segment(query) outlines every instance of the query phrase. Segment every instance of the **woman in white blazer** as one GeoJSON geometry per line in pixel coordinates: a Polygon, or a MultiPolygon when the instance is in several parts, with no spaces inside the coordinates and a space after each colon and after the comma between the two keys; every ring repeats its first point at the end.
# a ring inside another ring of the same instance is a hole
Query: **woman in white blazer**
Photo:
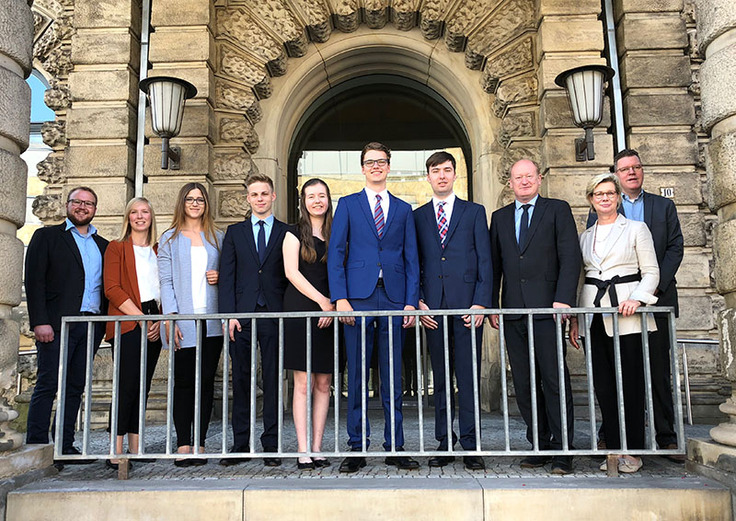
{"type": "MultiPolygon", "coordinates": [[[[644,370],[641,337],[641,316],[634,313],[642,305],[653,305],[657,300],[654,294],[659,281],[659,270],[652,237],[645,223],[627,219],[617,211],[621,203],[621,190],[618,178],[613,174],[602,174],[593,178],[588,185],[586,194],[591,207],[597,214],[597,223],[580,235],[580,243],[583,256],[585,282],[580,291],[579,305],[585,307],[618,307],[627,446],[631,449],[645,449],[645,403],[644,370]]],[[[596,396],[601,410],[606,444],[609,449],[620,448],[619,424],[613,342],[613,320],[610,314],[594,314],[590,331],[593,373],[596,396]]],[[[618,460],[619,472],[631,473],[638,471],[642,465],[641,458],[622,454],[618,460]]],[[[573,343],[577,348],[578,329],[577,319],[573,318],[570,336],[573,343]]],[[[647,329],[656,330],[654,319],[650,318],[647,329]]],[[[605,461],[600,470],[607,470],[605,461]]]]}

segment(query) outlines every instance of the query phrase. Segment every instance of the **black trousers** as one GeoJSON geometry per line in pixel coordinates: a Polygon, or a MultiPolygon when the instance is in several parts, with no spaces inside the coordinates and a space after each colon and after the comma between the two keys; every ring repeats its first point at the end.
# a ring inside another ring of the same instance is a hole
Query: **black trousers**
{"type": "Polygon", "coordinates": [[[656,432],[656,442],[660,448],[664,448],[671,444],[677,444],[677,436],[674,430],[674,419],[675,419],[673,402],[670,359],[671,347],[668,314],[655,314],[655,322],[658,330],[649,334],[650,360],[654,413],[654,420],[656,432]]]}
{"type": "MultiPolygon", "coordinates": [[[[606,334],[602,318],[599,314],[594,317],[591,327],[592,362],[595,392],[603,420],[603,431],[608,450],[621,448],[614,355],[613,338],[606,334]]],[[[640,332],[620,336],[622,378],[625,414],[627,448],[632,449],[645,448],[645,396],[643,358],[640,332]]]]}
{"type": "MultiPolygon", "coordinates": [[[[556,330],[555,321],[550,318],[533,320],[536,370],[535,378],[537,393],[537,409],[539,448],[543,450],[558,450],[562,448],[562,437],[560,399],[556,342],[556,330]]],[[[505,320],[505,336],[518,407],[527,426],[527,440],[533,444],[533,433],[530,366],[528,343],[529,334],[526,319],[505,320]]],[[[563,359],[566,400],[568,447],[573,448],[574,428],[573,405],[569,373],[566,363],[563,359]]],[[[566,354],[566,346],[563,345],[563,358],[566,354]]]]}
{"type": "MultiPolygon", "coordinates": [[[[232,362],[233,404],[232,420],[233,438],[234,436],[233,452],[245,452],[249,450],[250,434],[251,368],[251,320],[241,320],[241,332],[235,332],[235,341],[230,343],[230,354],[232,362]]],[[[263,396],[263,432],[260,441],[265,452],[277,449],[278,438],[278,321],[274,319],[257,319],[256,324],[256,334],[261,353],[263,396]]],[[[267,311],[264,307],[259,306],[256,312],[267,311]]]]}
{"type": "MultiPolygon", "coordinates": [[[[49,428],[54,400],[57,394],[60,350],[60,331],[54,331],[54,339],[49,343],[37,342],[37,381],[28,407],[26,444],[49,444],[49,428]]],[[[68,329],[67,357],[66,355],[67,373],[65,391],[65,405],[62,434],[62,450],[67,451],[73,447],[76,419],[81,403],[81,397],[84,391],[86,368],[87,323],[70,323],[68,329]]],[[[93,346],[95,354],[104,334],[104,322],[94,323],[93,346]]],[[[55,436],[55,420],[52,429],[52,437],[55,436]]]]}
{"type": "MultiPolygon", "coordinates": [[[[120,360],[119,390],[118,399],[118,416],[117,435],[121,436],[129,433],[138,434],[139,415],[138,417],[139,404],[141,349],[141,329],[139,323],[133,330],[121,335],[119,352],[120,360]]],[[[147,402],[153,377],[159,357],[162,345],[160,340],[154,341],[148,340],[146,348],[146,364],[145,397],[147,402]]]]}
{"type": "MultiPolygon", "coordinates": [[[[447,383],[450,387],[451,419],[455,418],[455,404],[453,380],[453,374],[457,381],[458,395],[460,445],[466,450],[475,450],[476,442],[474,396],[472,344],[472,333],[460,316],[448,317],[448,349],[450,376],[446,378],[445,368],[444,325],[443,316],[435,316],[439,326],[436,330],[425,329],[433,372],[435,417],[435,434],[440,450],[446,450],[448,446],[446,393],[447,383]]],[[[480,390],[479,376],[482,346],[482,326],[476,329],[476,359],[478,372],[476,379],[480,390]]],[[[452,431],[452,445],[458,439],[452,431]]],[[[444,301],[441,307],[448,309],[444,301]]]]}
{"type": "MultiPolygon", "coordinates": [[[[193,426],[195,419],[194,415],[196,391],[195,385],[196,365],[196,348],[181,348],[174,353],[174,375],[173,418],[177,436],[177,447],[194,445],[193,426]]],[[[203,323],[202,331],[201,370],[200,434],[199,446],[204,446],[208,427],[212,412],[214,396],[214,381],[222,350],[223,336],[206,337],[206,328],[203,323]]]]}

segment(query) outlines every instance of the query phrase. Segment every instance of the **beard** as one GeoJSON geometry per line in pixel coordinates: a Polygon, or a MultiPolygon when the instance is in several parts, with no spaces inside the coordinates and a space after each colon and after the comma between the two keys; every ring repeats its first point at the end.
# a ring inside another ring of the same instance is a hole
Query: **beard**
{"type": "Polygon", "coordinates": [[[81,219],[75,216],[73,212],[67,212],[67,217],[74,226],[85,226],[91,223],[95,214],[90,213],[81,219]]]}

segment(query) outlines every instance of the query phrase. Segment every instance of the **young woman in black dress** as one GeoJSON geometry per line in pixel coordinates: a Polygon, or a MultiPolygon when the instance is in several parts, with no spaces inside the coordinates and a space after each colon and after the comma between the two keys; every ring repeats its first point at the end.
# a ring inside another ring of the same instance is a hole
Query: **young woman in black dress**
{"type": "MultiPolygon", "coordinates": [[[[285,273],[289,283],[284,296],[284,311],[335,311],[335,306],[330,302],[326,258],[333,215],[333,210],[329,188],[324,181],[315,178],[303,183],[300,196],[300,216],[298,224],[286,234],[283,243],[283,253],[285,273]]],[[[311,382],[308,387],[306,368],[306,319],[290,319],[285,321],[285,340],[284,367],[294,371],[293,413],[299,452],[307,452],[307,392],[312,392],[312,452],[320,452],[329,406],[334,350],[332,317],[323,317],[311,321],[311,364],[311,382]]],[[[298,469],[308,470],[329,465],[329,460],[322,458],[299,457],[298,469]]]]}

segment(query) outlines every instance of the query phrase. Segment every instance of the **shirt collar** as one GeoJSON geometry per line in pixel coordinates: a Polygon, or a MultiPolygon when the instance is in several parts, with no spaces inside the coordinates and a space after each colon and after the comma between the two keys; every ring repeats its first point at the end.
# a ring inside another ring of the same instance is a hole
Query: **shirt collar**
{"type": "Polygon", "coordinates": [[[88,226],[88,232],[86,236],[81,234],[74,224],[67,218],[65,220],[65,231],[72,229],[72,232],[80,236],[85,237],[93,235],[97,233],[97,229],[90,223],[88,226]]]}
{"type": "Polygon", "coordinates": [[[435,209],[437,208],[440,202],[446,202],[445,207],[453,205],[455,201],[456,197],[456,196],[453,191],[448,197],[442,200],[439,199],[435,196],[432,197],[432,202],[435,209]]]}
{"type": "Polygon", "coordinates": [[[643,199],[644,190],[642,188],[639,193],[636,197],[632,199],[624,192],[622,192],[622,199],[632,203],[634,203],[638,201],[643,199]]]}
{"type": "Polygon", "coordinates": [[[270,227],[273,224],[274,218],[273,214],[270,214],[269,216],[264,219],[260,219],[256,216],[255,215],[251,215],[251,222],[252,226],[256,226],[259,221],[262,220],[264,221],[265,225],[270,227]]]}
{"type": "Polygon", "coordinates": [[[375,199],[376,195],[380,195],[382,199],[382,201],[385,201],[388,197],[389,196],[387,188],[386,188],[379,192],[377,192],[368,187],[365,187],[365,191],[370,201],[371,200],[375,199]]]}
{"type": "Polygon", "coordinates": [[[524,204],[528,204],[532,206],[533,207],[535,207],[539,195],[538,193],[535,197],[526,203],[521,203],[520,201],[516,200],[515,201],[515,209],[517,210],[521,209],[524,204]]]}

